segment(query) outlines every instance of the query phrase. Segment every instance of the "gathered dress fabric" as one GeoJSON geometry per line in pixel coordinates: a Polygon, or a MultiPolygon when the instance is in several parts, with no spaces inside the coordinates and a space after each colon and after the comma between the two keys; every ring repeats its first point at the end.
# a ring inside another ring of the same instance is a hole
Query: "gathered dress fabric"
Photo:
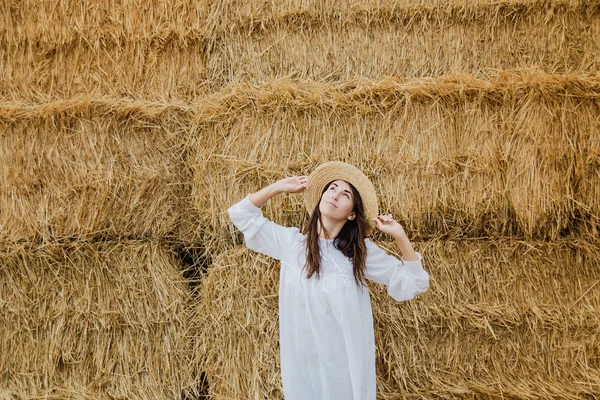
{"type": "MultiPolygon", "coordinates": [[[[351,261],[335,248],[332,240],[320,239],[319,245],[321,254],[320,277],[307,278],[305,268],[305,236],[296,228],[280,226],[264,217],[261,209],[253,205],[248,196],[228,209],[228,213],[233,223],[243,234],[248,248],[280,260],[279,311],[281,375],[285,400],[376,400],[375,349],[372,312],[369,292],[366,287],[359,288],[355,283],[351,261]]],[[[409,300],[428,289],[430,275],[422,268],[421,254],[417,253],[419,261],[408,261],[391,256],[368,239],[365,239],[367,250],[365,278],[386,285],[389,296],[399,301],[409,300]]]]}

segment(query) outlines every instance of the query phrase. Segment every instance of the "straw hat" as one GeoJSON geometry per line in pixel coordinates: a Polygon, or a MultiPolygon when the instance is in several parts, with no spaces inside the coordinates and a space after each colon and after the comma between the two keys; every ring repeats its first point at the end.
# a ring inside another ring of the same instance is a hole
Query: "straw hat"
{"type": "Polygon", "coordinates": [[[370,220],[378,216],[378,204],[376,192],[373,185],[364,173],[352,165],[343,162],[335,161],[320,164],[310,175],[308,179],[308,185],[309,189],[304,193],[304,204],[310,214],[319,202],[323,191],[326,185],[331,182],[340,179],[348,182],[356,188],[360,195],[363,203],[365,214],[371,225],[375,225],[370,220]]]}

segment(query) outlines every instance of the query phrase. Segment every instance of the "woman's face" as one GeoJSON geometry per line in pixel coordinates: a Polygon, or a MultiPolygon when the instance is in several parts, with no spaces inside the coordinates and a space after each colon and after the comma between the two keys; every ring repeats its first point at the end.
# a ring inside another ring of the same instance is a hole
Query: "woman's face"
{"type": "Polygon", "coordinates": [[[354,201],[351,187],[345,180],[337,180],[332,182],[322,195],[319,205],[319,209],[322,215],[335,220],[352,220],[355,218],[354,207],[354,201]]]}

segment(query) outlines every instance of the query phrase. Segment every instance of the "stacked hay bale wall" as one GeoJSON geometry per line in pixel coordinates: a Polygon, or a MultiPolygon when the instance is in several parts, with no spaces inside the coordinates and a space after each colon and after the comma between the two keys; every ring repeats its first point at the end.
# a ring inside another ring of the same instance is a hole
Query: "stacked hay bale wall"
{"type": "MultiPolygon", "coordinates": [[[[247,250],[224,211],[234,202],[271,181],[293,174],[306,174],[324,160],[339,159],[360,166],[375,183],[382,209],[396,215],[406,228],[433,279],[429,292],[408,303],[394,303],[378,285],[371,285],[375,321],[379,398],[593,398],[600,393],[600,254],[598,236],[600,214],[600,1],[449,1],[425,0],[352,2],[314,1],[178,2],[162,0],[113,3],[55,0],[35,3],[8,1],[0,5],[0,170],[1,309],[0,395],[10,398],[96,398],[101,397],[170,398],[211,396],[215,398],[280,398],[277,325],[277,267],[275,262],[247,250]]],[[[300,196],[281,196],[264,208],[267,215],[282,225],[304,226],[306,219],[300,196]]],[[[374,235],[378,243],[394,252],[390,238],[374,235]]]]}
{"type": "Polygon", "coordinates": [[[122,4],[100,1],[8,2],[0,4],[0,275],[0,397],[9,399],[120,398],[168,399],[182,398],[189,390],[202,391],[201,371],[190,363],[192,292],[203,250],[197,237],[198,216],[191,201],[192,172],[187,163],[186,136],[195,130],[189,112],[191,99],[204,92],[204,46],[200,35],[204,14],[201,5],[179,6],[170,2],[133,1],[122,4]]]}

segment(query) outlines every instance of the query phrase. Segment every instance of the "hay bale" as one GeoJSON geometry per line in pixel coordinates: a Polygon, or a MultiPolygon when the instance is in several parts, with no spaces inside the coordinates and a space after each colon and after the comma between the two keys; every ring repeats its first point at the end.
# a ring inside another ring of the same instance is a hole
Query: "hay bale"
{"type": "Polygon", "coordinates": [[[77,242],[41,245],[25,244],[9,246],[4,244],[0,250],[0,371],[0,388],[11,398],[77,398],[81,399],[120,398],[171,399],[181,398],[183,390],[196,384],[190,373],[188,338],[190,299],[188,287],[169,250],[157,243],[125,241],[98,243],[77,242]]]}
{"type": "Polygon", "coordinates": [[[75,42],[82,38],[89,42],[95,42],[99,39],[119,43],[124,38],[132,40],[147,38],[158,32],[171,31],[179,37],[192,30],[201,31],[205,22],[207,2],[199,1],[186,3],[174,2],[170,0],[132,0],[120,3],[101,2],[83,3],[76,0],[50,0],[23,4],[17,0],[8,0],[2,3],[0,10],[5,17],[1,21],[4,25],[0,37],[9,44],[16,45],[27,43],[66,43],[75,42]]]}
{"type": "MultiPolygon", "coordinates": [[[[213,98],[213,110],[202,137],[196,138],[194,199],[209,233],[209,244],[236,238],[225,212],[228,206],[271,181],[293,174],[307,174],[322,161],[337,159],[357,165],[373,180],[379,193],[380,209],[396,215],[417,238],[446,237],[520,237],[530,239],[555,239],[568,235],[591,238],[598,234],[600,185],[597,132],[600,127],[597,116],[600,111],[600,78],[597,74],[553,75],[536,70],[501,74],[489,79],[478,79],[469,75],[441,78],[370,81],[336,84],[281,81],[263,85],[242,84],[231,87],[226,96],[213,98]]],[[[272,207],[266,207],[268,215],[287,225],[300,226],[305,218],[300,196],[275,198],[272,207]]]]}
{"type": "MultiPolygon", "coordinates": [[[[551,398],[560,399],[593,398],[600,383],[600,365],[597,358],[600,321],[600,291],[596,290],[600,281],[600,254],[598,242],[573,241],[545,242],[523,242],[512,239],[492,242],[485,240],[443,241],[437,240],[415,243],[425,256],[424,263],[432,278],[430,291],[410,302],[397,303],[388,296],[383,285],[370,284],[377,348],[378,398],[424,398],[455,396],[466,398],[551,398]]],[[[201,331],[195,335],[197,364],[202,360],[210,386],[210,394],[216,398],[282,398],[279,365],[277,298],[279,271],[277,262],[240,246],[221,254],[210,269],[198,292],[198,304],[194,318],[201,331]]]]}
{"type": "Polygon", "coordinates": [[[396,398],[399,390],[416,398],[418,394],[430,393],[428,397],[442,397],[455,396],[469,398],[572,399],[595,398],[600,380],[600,364],[597,359],[600,321],[600,248],[597,241],[563,240],[552,242],[524,242],[511,239],[489,241],[485,240],[461,241],[447,240],[422,243],[423,254],[431,254],[427,261],[433,284],[422,301],[398,305],[378,285],[373,292],[376,343],[384,343],[378,349],[381,398],[396,398]]]}
{"type": "Polygon", "coordinates": [[[23,4],[10,0],[0,4],[0,60],[6,60],[4,68],[0,68],[0,94],[17,101],[24,97],[29,100],[39,96],[49,96],[58,99],[79,95],[125,97],[159,101],[172,98],[187,99],[203,94],[202,83],[205,79],[205,54],[204,31],[206,15],[206,2],[181,3],[168,0],[132,1],[116,4],[105,2],[82,3],[70,0],[54,0],[23,4]]]}
{"type": "Polygon", "coordinates": [[[51,112],[44,117],[21,119],[12,123],[0,138],[0,179],[4,182],[0,189],[0,241],[12,243],[22,240],[54,240],[65,237],[86,240],[153,237],[168,240],[185,240],[194,234],[193,209],[190,205],[190,171],[185,166],[185,152],[177,133],[167,126],[149,126],[146,122],[133,119],[103,117],[95,113],[61,117],[61,112],[51,112]]]}
{"type": "Polygon", "coordinates": [[[207,93],[203,83],[205,76],[204,46],[201,37],[178,38],[175,34],[159,32],[153,37],[140,39],[102,38],[91,43],[84,37],[78,38],[73,42],[48,44],[30,43],[15,45],[0,45],[0,59],[9,59],[11,63],[0,69],[0,93],[10,101],[36,100],[48,96],[51,100],[64,99],[79,96],[91,96],[95,99],[105,96],[120,98],[125,97],[148,101],[188,100],[207,93]]]}
{"type": "Polygon", "coordinates": [[[388,76],[403,76],[414,77],[441,76],[458,72],[479,75],[498,70],[508,70],[534,67],[550,72],[566,73],[587,70],[597,70],[600,65],[600,45],[596,39],[600,34],[600,9],[598,1],[439,1],[435,0],[338,2],[328,1],[283,1],[257,0],[240,2],[225,0],[212,2],[207,16],[207,78],[221,86],[242,81],[263,82],[285,77],[302,80],[343,81],[359,77],[377,79],[388,76]]]}

